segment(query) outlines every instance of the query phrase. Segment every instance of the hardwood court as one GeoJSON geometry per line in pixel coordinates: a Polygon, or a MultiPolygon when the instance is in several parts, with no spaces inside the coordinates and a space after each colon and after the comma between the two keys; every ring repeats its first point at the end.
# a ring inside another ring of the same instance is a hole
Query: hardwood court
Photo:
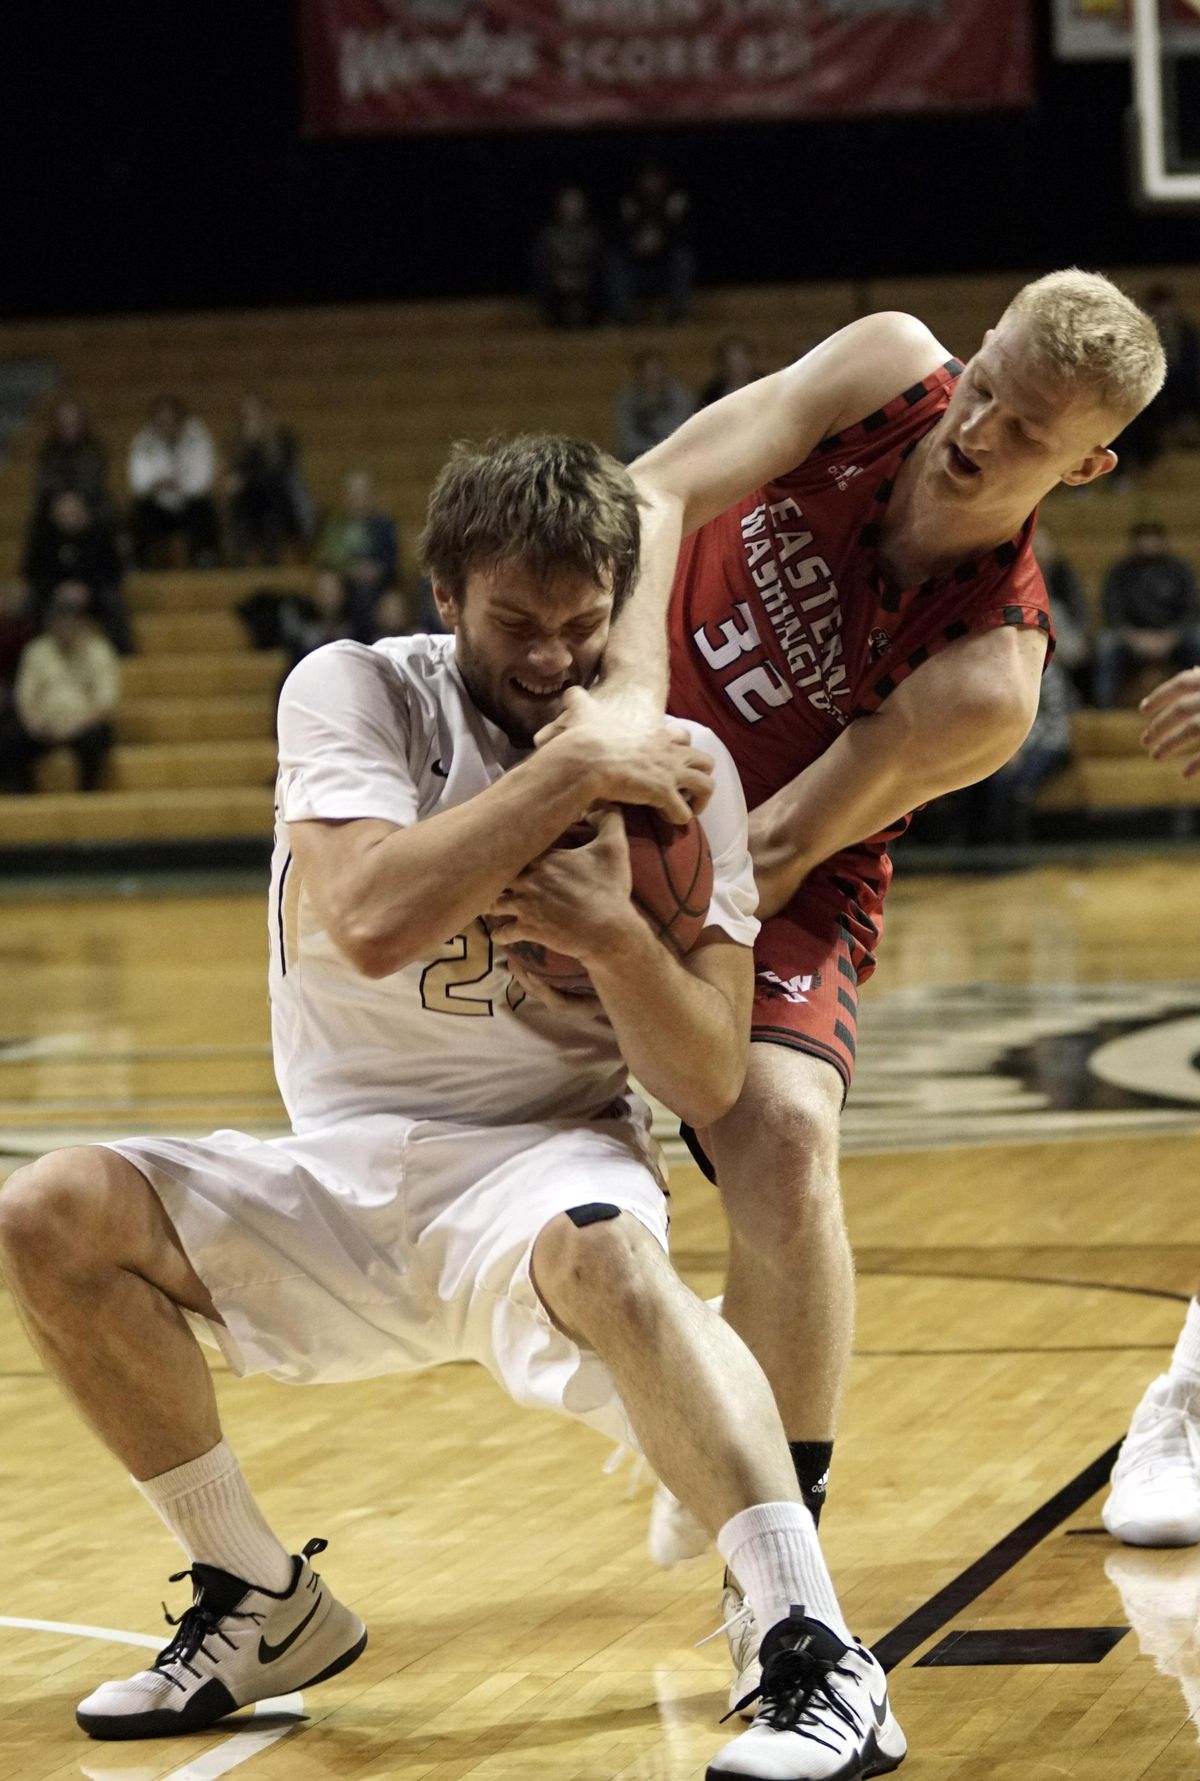
{"type": "MultiPolygon", "coordinates": [[[[860,1080],[846,1120],[846,1196],[862,1280],[857,1350],[824,1541],[853,1626],[889,1658],[913,1781],[1195,1781],[1200,1774],[1200,1553],[1142,1554],[1119,1548],[1099,1530],[1103,1478],[1134,1401],[1166,1360],[1200,1269],[1200,1074],[1200,866],[1180,854],[987,878],[899,880],[881,970],[863,1003],[860,1080]]],[[[186,1742],[97,1746],[75,1732],[72,1705],[98,1681],[146,1661],[116,1635],[160,1641],[159,1599],[181,1559],[173,1543],[42,1377],[6,1301],[0,1301],[0,1536],[0,1781],[86,1776],[124,1781],[196,1781],[234,1772],[250,1781],[544,1776],[551,1781],[696,1781],[717,1744],[726,1676],[722,1641],[694,1647],[716,1624],[716,1567],[704,1560],[664,1576],[642,1555],[649,1486],[604,1470],[605,1447],[573,1424],[515,1410],[481,1372],[458,1367],[407,1380],[308,1390],[219,1380],[227,1430],[274,1523],[296,1544],[317,1533],[331,1541],[321,1568],[368,1621],[372,1640],[360,1664],[284,1712],[186,1742]]],[[[266,1048],[264,905],[257,892],[215,896],[20,898],[0,904],[7,993],[0,1025],[0,1146],[11,1160],[51,1143],[139,1129],[271,1128],[279,1119],[266,1048]]],[[[699,1291],[718,1290],[723,1237],[713,1192],[682,1162],[674,1170],[677,1258],[699,1291]]]]}

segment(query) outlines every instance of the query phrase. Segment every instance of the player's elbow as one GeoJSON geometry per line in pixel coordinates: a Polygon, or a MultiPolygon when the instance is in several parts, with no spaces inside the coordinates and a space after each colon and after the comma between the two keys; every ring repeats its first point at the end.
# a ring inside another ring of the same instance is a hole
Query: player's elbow
{"type": "Polygon", "coordinates": [[[714,1044],[706,1054],[704,1066],[691,1074],[677,1106],[672,1109],[684,1123],[696,1130],[706,1129],[732,1111],[743,1090],[749,1059],[749,1032],[744,1035],[729,1033],[723,1036],[723,1042],[714,1044]]]}
{"type": "Polygon", "coordinates": [[[347,918],[331,931],[331,937],[358,974],[374,981],[382,980],[402,969],[420,953],[418,947],[408,943],[408,936],[393,923],[385,927],[360,914],[347,918]]]}

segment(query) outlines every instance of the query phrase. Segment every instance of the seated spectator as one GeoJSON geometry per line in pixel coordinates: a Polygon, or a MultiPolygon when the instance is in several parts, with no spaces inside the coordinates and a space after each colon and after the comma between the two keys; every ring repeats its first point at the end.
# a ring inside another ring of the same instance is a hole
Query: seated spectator
{"type": "Polygon", "coordinates": [[[425,627],[414,623],[415,614],[411,600],[398,589],[393,588],[382,594],[376,604],[372,621],[372,633],[369,639],[372,643],[391,637],[407,635],[425,627]]]}
{"type": "Polygon", "coordinates": [[[711,375],[699,393],[696,406],[702,408],[759,379],[763,373],[756,360],[751,344],[745,336],[728,333],[719,341],[715,350],[711,375]]]}
{"type": "Polygon", "coordinates": [[[1112,565],[1105,576],[1102,597],[1103,629],[1095,641],[1093,699],[1097,708],[1112,709],[1120,702],[1123,676],[1132,667],[1150,664],[1186,668],[1200,663],[1200,595],[1191,565],[1168,550],[1165,528],[1154,522],[1141,522],[1131,529],[1132,552],[1112,565]]]}
{"type": "Polygon", "coordinates": [[[14,688],[20,659],[26,645],[36,634],[37,628],[27,609],[26,589],[18,579],[0,580],[0,734],[2,734],[12,709],[14,688]]]}
{"type": "Polygon", "coordinates": [[[134,553],[138,566],[160,566],[165,562],[206,566],[217,561],[218,522],[213,493],[216,477],[216,456],[211,433],[202,421],[189,413],[178,398],[163,396],[154,401],[147,424],[134,436],[129,453],[128,476],[134,499],[131,517],[134,553]]]}
{"type": "Polygon", "coordinates": [[[1014,757],[980,785],[971,789],[973,812],[971,826],[971,840],[1002,845],[1029,841],[1032,809],[1040,787],[1069,764],[1073,749],[1071,715],[1078,702],[1072,681],[1055,656],[1046,667],[1041,678],[1038,711],[1029,733],[1014,757]]]}
{"type": "Polygon", "coordinates": [[[46,633],[27,644],[20,658],[10,716],[0,748],[0,779],[21,793],[35,790],[33,770],[36,758],[53,749],[68,745],[77,756],[82,791],[97,790],[114,737],[112,720],[119,696],[120,668],[116,652],[89,616],[90,594],[85,584],[67,581],[54,591],[46,613],[46,633]]]}
{"type": "Polygon", "coordinates": [[[49,431],[40,449],[36,469],[34,518],[38,517],[58,493],[69,492],[82,496],[95,516],[107,520],[112,517],[112,504],[108,483],[107,454],[92,430],[87,415],[77,400],[67,398],[60,401],[55,408],[49,431]]]}
{"type": "Polygon", "coordinates": [[[1182,307],[1174,290],[1169,286],[1160,284],[1151,288],[1147,295],[1146,306],[1157,326],[1167,359],[1167,374],[1160,396],[1166,425],[1180,430],[1189,444],[1195,444],[1200,422],[1200,329],[1182,307]]]}
{"type": "Polygon", "coordinates": [[[283,546],[305,537],[311,506],[301,475],[297,442],[292,432],[281,425],[266,401],[252,393],[241,400],[229,455],[231,468],[224,483],[229,502],[229,529],[233,561],[275,564],[283,546]]]}
{"type": "Polygon", "coordinates": [[[623,462],[629,463],[669,436],[693,411],[692,400],[685,388],[671,375],[667,361],[661,354],[646,352],[637,355],[632,362],[632,378],[616,397],[616,452],[623,462]]]}
{"type": "Polygon", "coordinates": [[[1146,469],[1159,458],[1173,433],[1183,443],[1195,445],[1200,434],[1200,330],[1183,309],[1172,287],[1159,283],[1148,290],[1144,307],[1154,320],[1165,351],[1167,366],[1165,384],[1150,404],[1132,421],[1114,444],[1122,470],[1127,473],[1146,469]]]}
{"type": "Polygon", "coordinates": [[[345,480],[343,506],[328,517],[321,533],[318,548],[319,567],[335,570],[341,577],[346,591],[345,615],[352,636],[365,641],[371,625],[374,606],[380,594],[395,582],[399,556],[397,532],[393,520],[375,508],[371,479],[367,473],[360,471],[349,474],[345,480]]]}
{"type": "Polygon", "coordinates": [[[533,294],[549,326],[575,328],[592,326],[597,320],[602,242],[599,229],[589,216],[587,196],[577,187],[563,187],[555,196],[552,216],[535,237],[532,253],[533,294]]]}
{"type": "Polygon", "coordinates": [[[1091,620],[1083,587],[1073,566],[1061,553],[1057,539],[1040,521],[1033,542],[1034,553],[1046,585],[1056,642],[1055,659],[1065,671],[1080,697],[1089,697],[1091,690],[1091,620]]]}
{"type": "Polygon", "coordinates": [[[329,642],[349,638],[352,634],[345,617],[346,591],[340,576],[333,570],[319,569],[314,577],[311,596],[297,598],[284,595],[279,605],[279,642],[288,652],[288,671],[309,653],[329,642]]]}
{"type": "Polygon", "coordinates": [[[605,257],[606,306],[611,319],[621,324],[631,321],[635,302],[643,298],[660,306],[667,321],[683,320],[689,307],[695,272],[694,255],[685,235],[690,200],[660,165],[647,161],[636,176],[633,189],[620,202],[616,237],[605,257]]]}
{"type": "Polygon", "coordinates": [[[31,610],[40,623],[54,589],[64,581],[83,582],[91,592],[93,611],[114,646],[124,656],[134,652],[130,624],[121,592],[123,568],[111,522],[96,517],[81,493],[65,489],[54,494],[31,526],[21,569],[29,588],[31,610]]]}

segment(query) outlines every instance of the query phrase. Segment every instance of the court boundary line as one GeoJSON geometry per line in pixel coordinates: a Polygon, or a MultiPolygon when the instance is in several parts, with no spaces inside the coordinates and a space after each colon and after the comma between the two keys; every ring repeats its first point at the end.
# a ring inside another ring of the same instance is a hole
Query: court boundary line
{"type": "Polygon", "coordinates": [[[959,1615],[1013,1568],[1084,1504],[1106,1483],[1121,1445],[1120,1440],[1108,1448],[1036,1510],[871,1646],[884,1671],[889,1673],[959,1615]]]}
{"type": "MultiPolygon", "coordinates": [[[[294,1691],[254,1703],[251,1718],[225,1736],[222,1742],[200,1755],[191,1757],[162,1777],[162,1781],[217,1781],[294,1732],[305,1720],[302,1692],[294,1691]],[[254,1720],[260,1716],[274,1718],[287,1715],[284,1724],[268,1724],[255,1729],[254,1720]]],[[[156,1651],[162,1648],[162,1638],[110,1628],[22,1617],[0,1616],[0,1628],[40,1631],[122,1644],[156,1651]]]]}

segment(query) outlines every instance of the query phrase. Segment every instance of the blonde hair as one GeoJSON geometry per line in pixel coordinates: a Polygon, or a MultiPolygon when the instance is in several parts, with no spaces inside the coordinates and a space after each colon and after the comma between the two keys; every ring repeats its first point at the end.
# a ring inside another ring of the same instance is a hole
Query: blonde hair
{"type": "Polygon", "coordinates": [[[1126,422],[1143,409],[1161,389],[1166,373],[1165,355],[1154,321],[1124,292],[1103,275],[1071,268],[1054,272],[1024,286],[1008,306],[1004,317],[1018,316],[1029,324],[1035,358],[1046,373],[1068,383],[1081,383],[1098,404],[1126,422]]]}
{"type": "Polygon", "coordinates": [[[469,573],[513,558],[542,579],[562,569],[573,570],[598,584],[611,577],[614,616],[633,587],[639,569],[640,523],[636,491],[626,468],[593,443],[548,433],[489,440],[481,445],[458,441],[431,494],[419,548],[422,565],[457,601],[462,599],[469,573]]]}

